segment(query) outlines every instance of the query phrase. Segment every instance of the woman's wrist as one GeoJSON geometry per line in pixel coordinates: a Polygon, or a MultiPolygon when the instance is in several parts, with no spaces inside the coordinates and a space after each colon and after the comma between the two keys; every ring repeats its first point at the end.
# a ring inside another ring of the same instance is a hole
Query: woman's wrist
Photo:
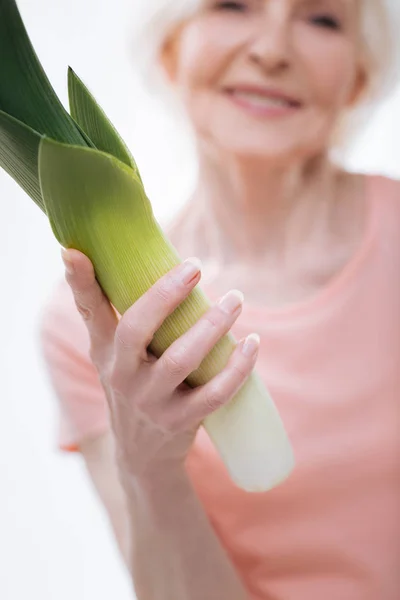
{"type": "Polygon", "coordinates": [[[124,468],[120,469],[120,474],[123,487],[128,496],[132,494],[149,495],[167,494],[183,486],[190,485],[188,476],[184,464],[176,463],[167,465],[156,465],[140,473],[131,473],[128,468],[124,468]]]}

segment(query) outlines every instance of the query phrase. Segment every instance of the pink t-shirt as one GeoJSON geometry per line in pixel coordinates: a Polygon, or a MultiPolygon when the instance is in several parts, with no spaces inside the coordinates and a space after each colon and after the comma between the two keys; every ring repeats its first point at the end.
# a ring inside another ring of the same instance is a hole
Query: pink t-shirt
{"type": "MultiPolygon", "coordinates": [[[[253,600],[398,600],[400,596],[400,182],[372,175],[368,180],[368,226],[359,250],[343,271],[324,289],[313,298],[295,306],[276,310],[246,305],[233,330],[237,339],[255,330],[261,335],[261,346],[257,369],[275,400],[294,448],[297,463],[294,472],[286,482],[268,493],[247,494],[233,485],[205,433],[201,429],[187,463],[188,471],[211,522],[248,588],[253,600]]],[[[105,432],[109,425],[104,395],[88,356],[88,338],[84,323],[75,308],[69,287],[62,281],[45,310],[42,330],[43,348],[52,382],[61,407],[60,446],[69,450],[77,449],[82,439],[105,432]]],[[[211,287],[203,283],[203,287],[211,299],[216,298],[211,287]]]]}

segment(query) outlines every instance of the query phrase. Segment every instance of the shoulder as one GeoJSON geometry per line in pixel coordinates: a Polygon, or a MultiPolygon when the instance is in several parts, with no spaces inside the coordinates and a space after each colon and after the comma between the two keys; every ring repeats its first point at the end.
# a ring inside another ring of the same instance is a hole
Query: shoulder
{"type": "Polygon", "coordinates": [[[374,238],[381,248],[385,248],[385,255],[387,255],[387,250],[391,249],[392,253],[397,254],[399,249],[400,237],[400,180],[390,177],[378,174],[366,175],[366,199],[369,205],[369,229],[371,239],[374,238]]]}
{"type": "Polygon", "coordinates": [[[400,179],[390,177],[378,174],[372,174],[366,176],[367,185],[373,199],[379,202],[384,203],[395,210],[400,210],[400,179]]]}
{"type": "Polygon", "coordinates": [[[372,221],[384,237],[389,236],[396,242],[400,231],[400,180],[382,175],[369,175],[366,177],[367,185],[367,196],[371,204],[371,211],[372,221]]]}

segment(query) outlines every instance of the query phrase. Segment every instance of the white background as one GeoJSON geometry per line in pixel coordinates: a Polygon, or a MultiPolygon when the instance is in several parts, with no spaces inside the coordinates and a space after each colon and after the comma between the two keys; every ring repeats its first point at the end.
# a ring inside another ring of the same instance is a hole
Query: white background
{"type": "MultiPolygon", "coordinates": [[[[0,365],[1,382],[0,427],[0,598],[7,600],[104,600],[133,598],[129,583],[119,559],[107,522],[90,485],[78,456],[63,456],[56,449],[57,412],[55,399],[49,386],[38,349],[38,315],[54,284],[63,274],[58,246],[43,215],[7,175],[0,171],[0,304],[1,326],[0,365]]],[[[62,100],[66,103],[66,68],[69,63],[90,87],[127,142],[136,157],[157,217],[161,220],[169,217],[185,199],[190,187],[193,165],[183,136],[154,100],[145,94],[135,79],[129,49],[129,28],[133,14],[133,0],[19,0],[19,5],[32,40],[47,72],[62,100]]],[[[350,163],[353,168],[400,176],[400,89],[379,111],[352,152],[350,163]]]]}

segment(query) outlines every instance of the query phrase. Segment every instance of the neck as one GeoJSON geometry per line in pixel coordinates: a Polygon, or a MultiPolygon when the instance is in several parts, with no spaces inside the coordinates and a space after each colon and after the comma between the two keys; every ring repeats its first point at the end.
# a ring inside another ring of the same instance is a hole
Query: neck
{"type": "Polygon", "coordinates": [[[296,253],[300,244],[325,232],[334,208],[338,179],[338,171],[323,155],[310,161],[282,166],[268,165],[267,161],[257,162],[245,162],[224,157],[223,167],[208,156],[200,156],[198,184],[191,202],[191,220],[201,242],[203,259],[211,258],[221,265],[233,262],[250,263],[283,257],[286,261],[291,253],[296,253]]]}

